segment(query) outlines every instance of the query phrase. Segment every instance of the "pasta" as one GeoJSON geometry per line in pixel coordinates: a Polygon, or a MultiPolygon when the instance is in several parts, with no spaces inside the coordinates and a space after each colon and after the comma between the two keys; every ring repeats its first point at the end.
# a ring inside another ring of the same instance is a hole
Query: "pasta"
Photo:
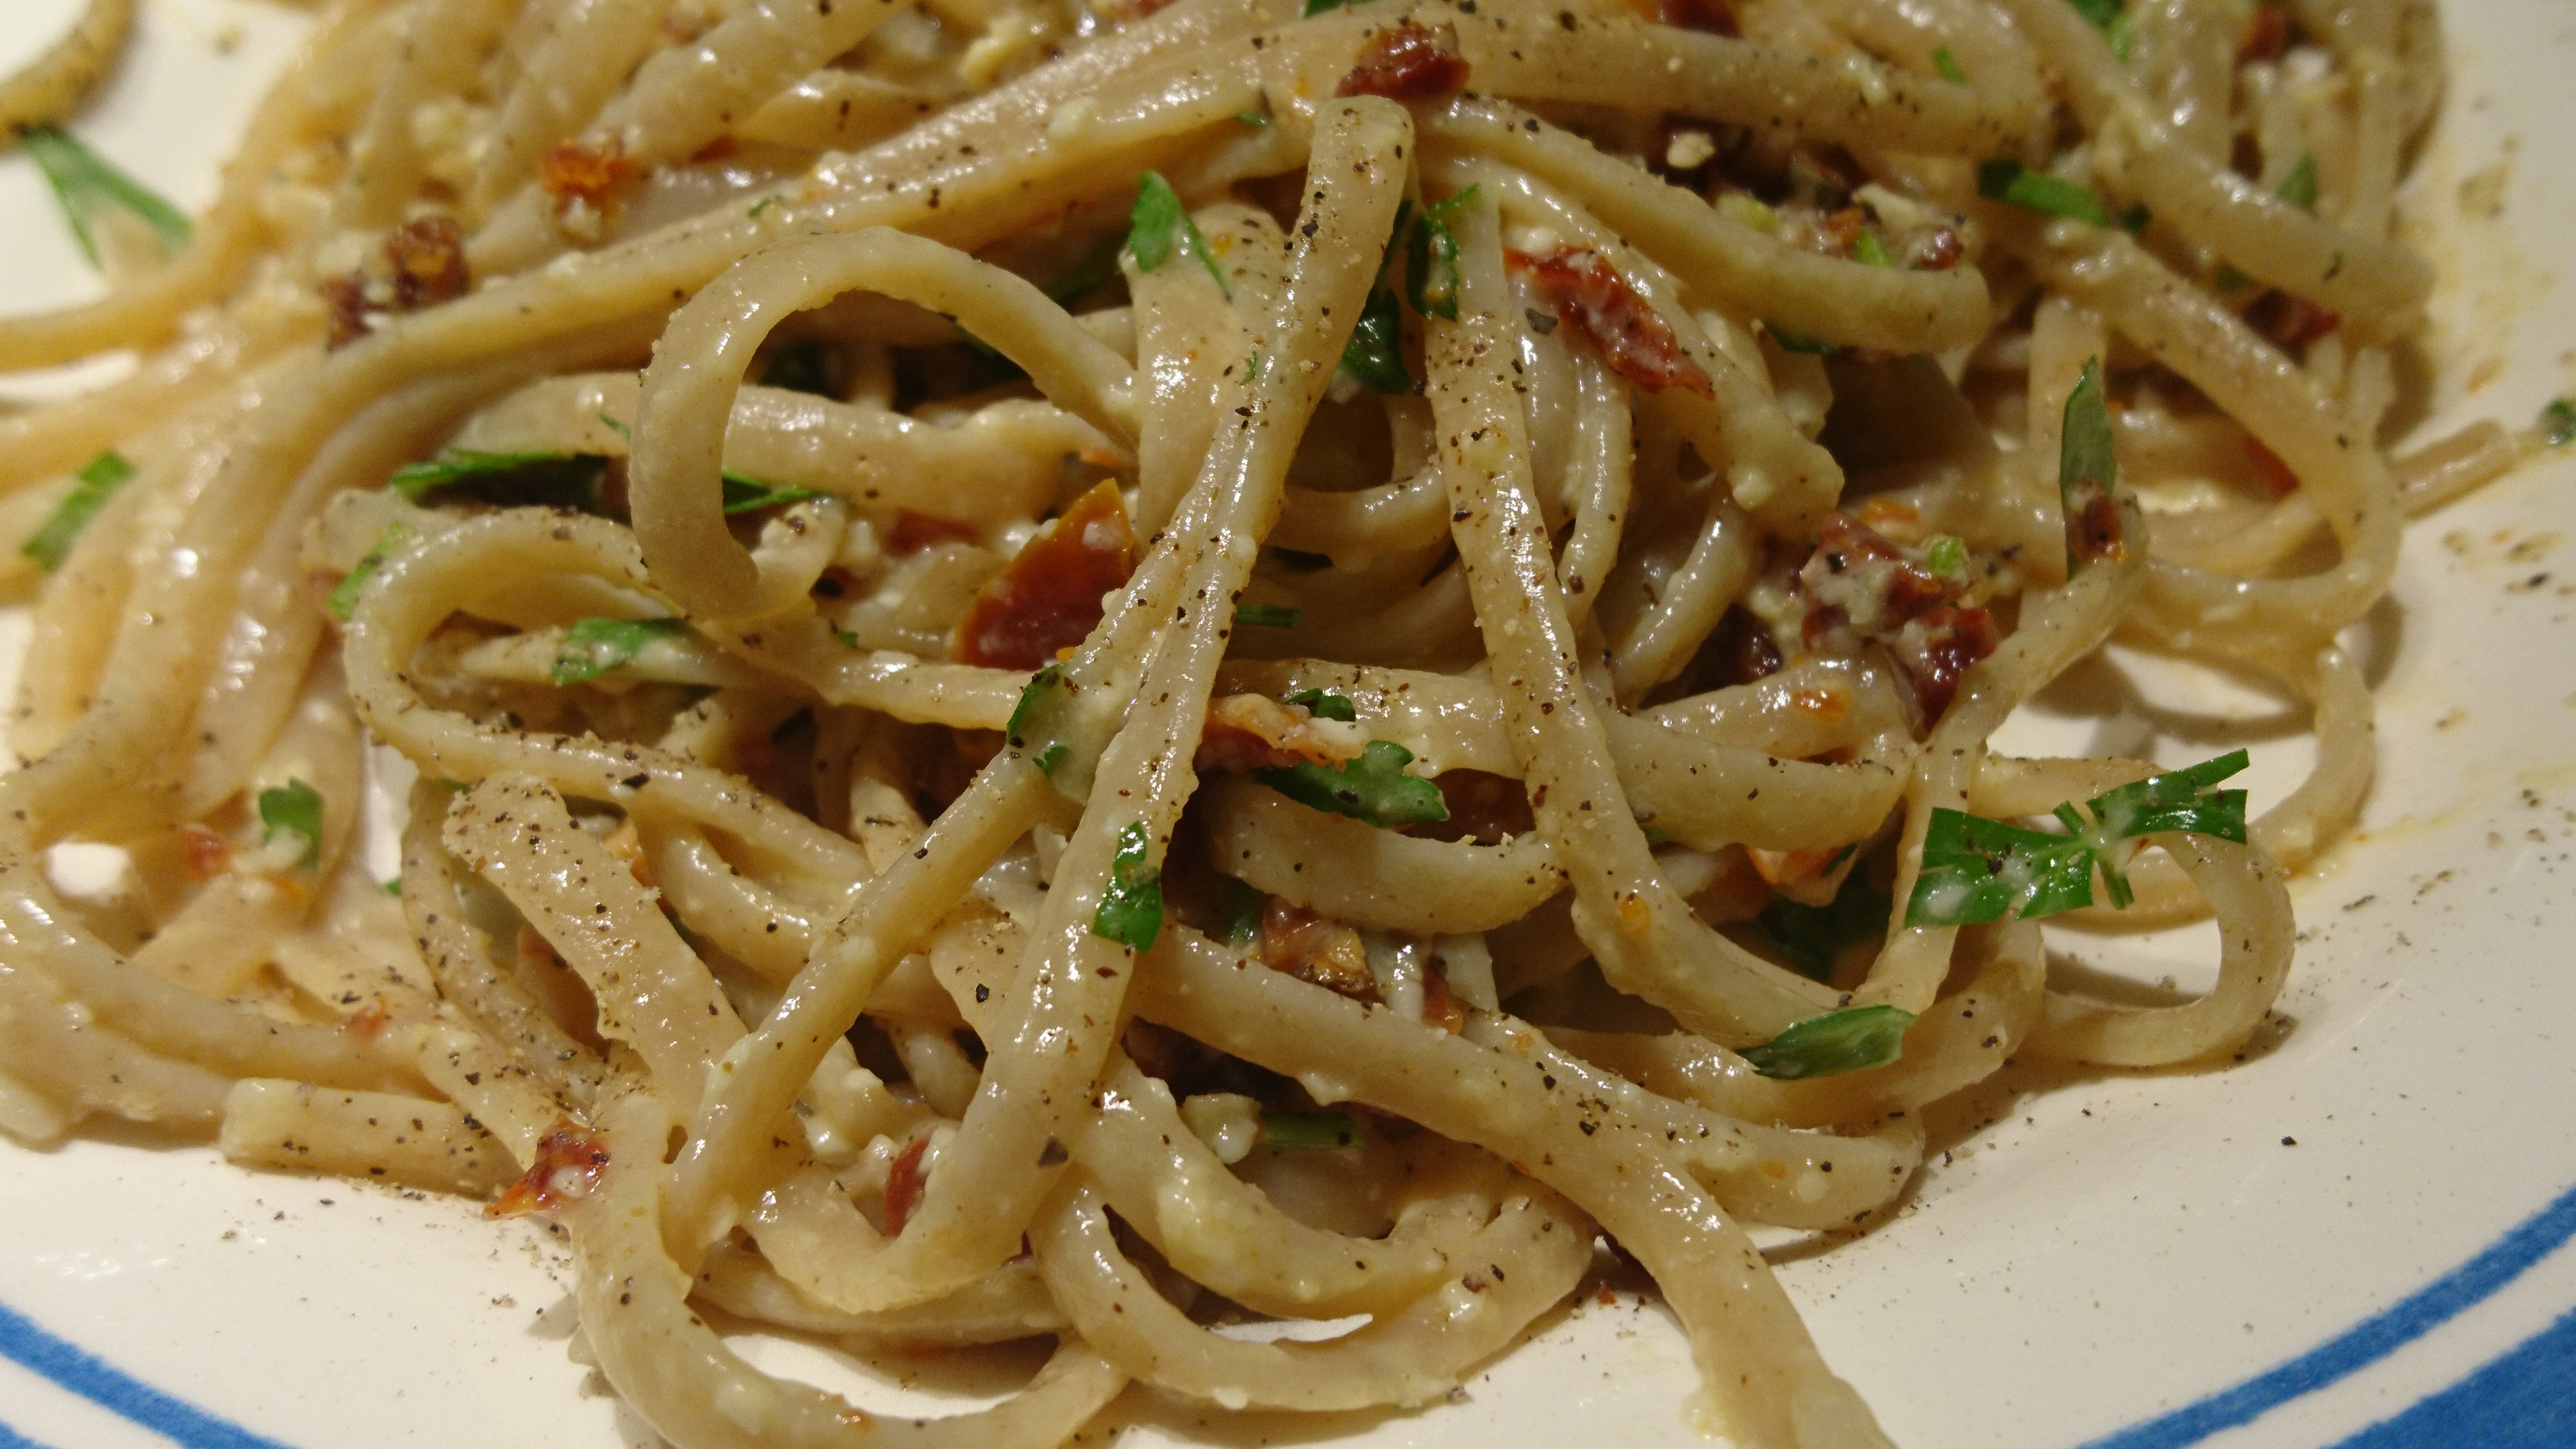
{"type": "Polygon", "coordinates": [[[0,321],[0,370],[136,350],[123,381],[0,419],[0,533],[35,617],[0,808],[0,1130],[38,1144],[110,1119],[215,1141],[234,1162],[457,1192],[570,1230],[584,1342],[611,1386],[675,1445],[1062,1445],[1133,1385],[1229,1410],[1338,1411],[1436,1402],[1578,1291],[1610,1245],[1642,1264],[1680,1320],[1725,1433],[1760,1449],[1885,1445],[1864,1394],[1827,1366],[1746,1228],[1865,1232],[1924,1170],[1922,1112],[2021,1057],[2124,1068],[2216,1063],[2259,1027],[2292,962],[2288,878],[2354,821],[2370,782],[2372,698],[2337,637],[2385,593],[2405,522],[2576,431],[2480,426],[2395,456],[2379,443],[2430,271],[2392,238],[2394,188],[2441,91],[2442,38],[2427,0],[1655,0],[1173,0],[330,0],[193,225],[60,130],[122,36],[131,6],[98,0],[74,37],[0,92],[111,285],[99,302],[0,321]],[[2012,757],[1991,743],[2019,709],[2112,644],[2260,678],[2307,710],[2316,763],[2255,815],[2219,761],[2012,757]],[[745,1363],[724,1327],[934,1347],[1053,1337],[1045,1369],[995,1408],[933,1420],[882,1417],[745,1363]],[[2165,1005],[2103,1001],[2051,976],[2043,932],[2217,920],[2216,985],[2165,1005]],[[117,885],[75,892],[48,865],[67,841],[121,847],[117,885]],[[370,788],[400,816],[399,874],[380,879],[363,820],[370,788]],[[1364,1316],[1337,1338],[1267,1341],[1225,1325],[1364,1316]]]}

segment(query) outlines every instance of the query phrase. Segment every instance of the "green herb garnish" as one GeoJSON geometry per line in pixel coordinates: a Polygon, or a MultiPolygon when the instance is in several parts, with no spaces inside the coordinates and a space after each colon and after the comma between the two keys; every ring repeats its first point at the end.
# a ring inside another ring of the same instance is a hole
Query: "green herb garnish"
{"type": "Polygon", "coordinates": [[[85,256],[95,267],[101,263],[92,227],[102,215],[121,210],[142,220],[156,234],[166,255],[175,255],[189,244],[193,227],[184,213],[125,174],[66,132],[54,126],[39,126],[20,133],[21,143],[46,176],[85,256]]]}
{"type": "Polygon", "coordinates": [[[1380,286],[1373,289],[1347,341],[1339,369],[1374,391],[1386,394],[1403,394],[1411,391],[1414,385],[1403,358],[1401,307],[1395,291],[1391,287],[1380,286]]]}
{"type": "Polygon", "coordinates": [[[2313,152],[2303,154],[2283,179],[2276,192],[2281,201],[2312,213],[2316,210],[2319,194],[2319,177],[2317,159],[2313,152]]]}
{"type": "Polygon", "coordinates": [[[1260,1146],[1283,1150],[1312,1149],[1333,1150],[1355,1148],[1361,1144],[1353,1119],[1345,1113],[1265,1111],[1260,1116],[1260,1146]]]}
{"type": "Polygon", "coordinates": [[[2108,412],[2099,358],[2089,361],[2065,405],[2062,424],[2060,474],[2061,502],[2068,542],[2068,567],[2071,575],[2097,559],[2113,556],[2112,551],[2120,542],[2116,510],[2106,530],[2098,515],[2106,507],[2116,509],[2117,469],[2113,427],[2108,412]]]}
{"type": "Polygon", "coordinates": [[[1286,704],[1304,706],[1313,717],[1344,722],[1356,722],[1357,717],[1354,703],[1345,696],[1318,688],[1310,688],[1289,694],[1284,700],[1286,704]]]}
{"type": "Polygon", "coordinates": [[[1248,946],[1258,941],[1261,935],[1264,904],[1262,893],[1241,880],[1227,877],[1217,909],[1218,938],[1235,946],[1248,946]]]}
{"type": "Polygon", "coordinates": [[[1161,268],[1177,246],[1194,254],[1230,299],[1230,286],[1207,241],[1167,181],[1158,172],[1147,170],[1141,174],[1139,194],[1131,212],[1131,226],[1126,249],[1135,259],[1140,270],[1149,273],[1161,268]]]}
{"type": "Polygon", "coordinates": [[[2552,400],[2542,408],[2538,419],[2544,441],[2548,446],[2561,447],[2576,441],[2576,400],[2563,397],[2552,400]]]}
{"type": "MultiPolygon", "coordinates": [[[[1984,197],[2016,205],[2039,213],[2082,221],[2105,228],[2126,225],[2121,218],[2115,218],[2092,190],[2076,182],[2029,169],[2016,160],[1995,160],[1982,163],[1978,169],[1978,191],[1984,197]]],[[[2143,212],[2134,212],[2140,227],[2144,224],[2143,212]]]]}
{"type": "Polygon", "coordinates": [[[1953,84],[1965,85],[1969,83],[1967,74],[1947,47],[1940,47],[1933,51],[1931,58],[1937,72],[1943,79],[1953,84]]]}
{"type": "Polygon", "coordinates": [[[723,514],[730,516],[779,505],[826,498],[830,495],[802,487],[774,485],[748,476],[727,471],[721,475],[723,514]]]}
{"type": "Polygon", "coordinates": [[[47,574],[58,570],[67,557],[81,532],[137,471],[130,462],[113,450],[100,454],[75,473],[75,485],[45,521],[20,547],[21,554],[36,560],[47,574]]]}
{"type": "Polygon", "coordinates": [[[1826,906],[1812,906],[1777,897],[1756,917],[1755,924],[1765,941],[1794,970],[1819,982],[1829,979],[1844,947],[1854,942],[1882,937],[1892,904],[1889,895],[1869,889],[1864,872],[1856,867],[1846,876],[1833,901],[1826,906]]]}
{"type": "Polygon", "coordinates": [[[1009,746],[1027,752],[1042,771],[1051,773],[1069,754],[1068,743],[1052,737],[1054,707],[1071,697],[1071,687],[1062,663],[1051,663],[1037,670],[1020,697],[1005,727],[1009,746]]]}
{"type": "Polygon", "coordinates": [[[1799,1022],[1769,1041],[1739,1053],[1762,1076],[1785,1080],[1797,1080],[1833,1075],[1885,1065],[1899,1059],[1903,1035],[1916,1017],[1896,1007],[1881,1005],[1841,1010],[1799,1022]]]}
{"type": "Polygon", "coordinates": [[[1257,770],[1254,777],[1272,789],[1311,808],[1354,818],[1375,826],[1388,827],[1445,820],[1449,816],[1438,788],[1431,781],[1407,774],[1403,768],[1415,758],[1407,748],[1388,740],[1371,740],[1358,757],[1330,768],[1306,761],[1289,768],[1257,770]]]}
{"type": "Polygon", "coordinates": [[[2125,908],[2134,897],[2117,860],[2123,842],[2180,830],[2243,843],[2247,838],[2245,791],[2213,788],[2248,766],[2247,752],[2239,750],[2201,764],[2114,789],[2086,802],[2083,812],[2066,802],[2052,812],[2070,831],[2067,835],[2029,829],[1937,807],[1927,829],[1921,870],[1908,905],[1907,926],[1947,926],[2036,917],[2093,905],[2092,877],[2100,868],[2114,908],[2125,908]]]}
{"type": "Polygon", "coordinates": [[[1874,232],[1864,229],[1855,238],[1853,251],[1855,260],[1867,265],[1883,268],[1895,268],[1898,264],[1895,257],[1889,252],[1880,237],[1874,232]]]}
{"type": "Polygon", "coordinates": [[[2116,58],[2126,62],[2135,50],[2135,23],[2124,11],[2121,0],[2069,0],[2070,4],[2103,34],[2116,58]]]}
{"type": "Polygon", "coordinates": [[[1924,567],[1935,576],[1950,577],[1958,574],[1965,564],[1966,552],[1963,539],[1952,535],[1938,535],[1928,541],[1925,548],[1924,567]]]}
{"type": "Polygon", "coordinates": [[[1828,342],[1783,328],[1773,323],[1766,322],[1762,325],[1776,345],[1787,353],[1827,357],[1839,354],[1843,349],[1841,345],[1828,342]]]}
{"type": "Polygon", "coordinates": [[[1294,608],[1261,604],[1238,604],[1232,620],[1237,627],[1259,627],[1289,629],[1297,628],[1302,622],[1302,611],[1294,608]]]}
{"type": "Polygon", "coordinates": [[[388,525],[326,598],[326,607],[333,618],[345,622],[350,618],[365,587],[388,560],[418,537],[417,531],[409,524],[397,521],[388,525]]]}
{"type": "Polygon", "coordinates": [[[296,866],[309,870],[318,864],[324,802],[319,790],[299,779],[292,779],[284,786],[262,790],[256,800],[257,811],[265,829],[264,842],[271,845],[286,843],[300,845],[296,866]]]}
{"type": "Polygon", "coordinates": [[[566,630],[551,668],[552,679],[561,686],[588,682],[629,663],[651,642],[684,634],[688,627],[681,619],[667,618],[636,620],[585,617],[566,630]]]}
{"type": "Polygon", "coordinates": [[[1473,185],[1442,202],[1426,204],[1412,226],[1407,243],[1407,298],[1419,314],[1453,320],[1457,318],[1460,277],[1458,267],[1459,245],[1448,218],[1472,203],[1479,190],[1473,185]]]}
{"type": "Polygon", "coordinates": [[[1093,920],[1092,933],[1120,943],[1140,953],[1150,950],[1159,933],[1164,912],[1159,870],[1150,863],[1148,834],[1142,822],[1131,822],[1119,832],[1108,885],[1093,920]]]}
{"type": "Polygon", "coordinates": [[[449,448],[433,459],[404,464],[390,475],[389,485],[409,501],[421,504],[432,492],[459,487],[487,501],[505,504],[533,504],[595,513],[599,510],[598,485],[605,471],[605,460],[592,455],[545,452],[491,452],[449,448]]]}

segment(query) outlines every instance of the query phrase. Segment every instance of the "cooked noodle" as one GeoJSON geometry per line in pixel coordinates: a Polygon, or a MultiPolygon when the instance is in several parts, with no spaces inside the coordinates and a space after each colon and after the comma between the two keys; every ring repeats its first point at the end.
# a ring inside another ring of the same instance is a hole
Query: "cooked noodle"
{"type": "MultiPolygon", "coordinates": [[[[570,1228],[585,1340],[614,1388],[675,1444],[1062,1444],[1133,1382],[1228,1409],[1339,1410],[1436,1402],[1579,1288],[1602,1232],[1654,1276],[1735,1442],[1770,1449],[1884,1444],[1741,1226],[1865,1231],[1922,1168],[1921,1111],[2023,1056],[2125,1068],[2220,1061],[2260,1025],[2293,954],[2286,878],[2353,823],[2372,771],[2372,699],[2337,636],[2383,597],[2407,516],[2480,484],[2539,445],[2488,424],[2394,459],[2377,444],[2430,272],[2391,237],[2392,194],[2444,74],[2426,0],[2139,0],[2108,34],[2065,0],[1661,0],[1661,4],[1074,0],[335,0],[258,115],[191,243],[83,306],[0,321],[0,369],[139,350],[131,377],[0,421],[0,521],[36,615],[0,807],[0,1129],[38,1143],[110,1118],[217,1141],[233,1161],[487,1196],[570,1228]],[[1963,815],[2104,829],[2146,760],[2006,757],[1989,744],[2021,707],[2112,644],[2265,680],[2309,717],[2315,766],[2240,830],[2165,821],[2077,872],[2089,909],[1962,916],[1939,854],[1963,815]],[[1054,1336],[1045,1371],[997,1408],[942,1420],[878,1419],[737,1359],[715,1321],[937,1346],[1054,1336]],[[2044,930],[2218,921],[2216,985],[2177,1005],[2119,1005],[2051,982],[2044,930]],[[371,873],[360,808],[414,774],[393,886],[371,873]],[[124,848],[118,887],[68,895],[47,864],[71,840],[124,848]],[[1325,1342],[1252,1342],[1213,1331],[1232,1315],[1369,1321],[1325,1342]],[[1878,1051],[1800,1056],[1823,1029],[1895,1023],[1878,1051]]],[[[60,116],[114,47],[128,6],[100,0],[73,41],[0,92],[11,125],[60,116]]]]}

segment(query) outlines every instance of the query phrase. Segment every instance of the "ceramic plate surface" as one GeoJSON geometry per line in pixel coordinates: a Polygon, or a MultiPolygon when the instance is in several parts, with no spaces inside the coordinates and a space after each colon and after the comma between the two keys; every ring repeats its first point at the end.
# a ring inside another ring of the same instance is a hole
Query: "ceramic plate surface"
{"type": "MultiPolygon", "coordinates": [[[[2226,1072],[2065,1078],[2015,1070],[1941,1121],[1933,1167],[1892,1222],[1823,1254],[1783,1253],[1782,1274],[1829,1357],[1909,1449],[2455,1449],[2566,1449],[2576,1434],[2576,928],[2576,460],[2537,465],[2413,526],[2390,601],[2349,638],[2379,684],[2380,770],[2362,830],[2294,885],[2303,943],[2267,1047],[2226,1072]]],[[[554,1240],[455,1202],[233,1170],[212,1154],[86,1138],[44,1154],[0,1144],[0,1448],[341,1449],[543,1443],[573,1449],[657,1442],[568,1356],[567,1260],[554,1240]]],[[[2576,379],[2576,299],[2555,266],[2576,226],[2576,7],[2559,0],[2451,0],[2451,94],[2410,190],[2410,226],[2442,274],[2420,406],[2425,434],[2479,416],[2519,423],[2576,379]]],[[[1349,1437],[1376,1446],[1694,1445],[1686,1351],[1662,1309],[1626,1299],[1561,1316],[1449,1402],[1412,1416],[1276,1421],[1238,1434],[1247,1444],[1349,1437]]],[[[75,124],[96,147],[192,210],[212,200],[217,165],[301,30],[303,13],[240,0],[143,0],[140,39],[107,95],[75,124]]],[[[2297,781],[2306,747],[2275,700],[2121,657],[2018,719],[2006,742],[2030,750],[2108,741],[2178,764],[2249,739],[2257,809],[2297,781]],[[2189,708],[2145,717],[2107,705],[2124,673],[2189,708]]],[[[95,289],[25,157],[0,154],[0,310],[26,312],[95,289]]],[[[1018,1363],[872,1365],[769,1339],[748,1346],[764,1365],[933,1413],[1006,1387],[1018,1363]]],[[[2058,949],[2096,968],[2193,990],[2215,971],[2208,928],[2155,938],[2052,937],[2058,949]]],[[[0,0],[0,73],[66,27],[76,0],[0,0]]],[[[1145,1403],[1130,1443],[1199,1442],[1211,1433],[1184,1411],[1145,1403]]],[[[0,379],[6,397],[63,387],[66,381],[0,379]]]]}

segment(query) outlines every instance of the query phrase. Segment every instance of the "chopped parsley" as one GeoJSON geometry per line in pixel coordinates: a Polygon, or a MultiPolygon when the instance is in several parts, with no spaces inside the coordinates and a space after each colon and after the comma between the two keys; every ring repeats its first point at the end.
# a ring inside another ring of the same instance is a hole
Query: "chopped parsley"
{"type": "Polygon", "coordinates": [[[1071,689],[1063,664],[1055,662],[1039,669],[1025,688],[1005,727],[1009,746],[1027,752],[1042,771],[1051,773],[1068,755],[1068,743],[1051,737],[1055,707],[1070,697],[1071,689]]]}
{"type": "Polygon", "coordinates": [[[1144,824],[1132,821],[1119,832],[1108,885],[1093,920],[1092,934],[1123,944],[1140,954],[1151,949],[1159,934],[1164,912],[1159,870],[1150,863],[1150,841],[1144,824]]]}
{"type": "Polygon", "coordinates": [[[1294,692],[1285,697],[1284,704],[1304,706],[1313,717],[1344,722],[1356,722],[1357,717],[1354,703],[1345,696],[1318,688],[1311,688],[1294,692]]]}
{"type": "Polygon", "coordinates": [[[95,267],[101,263],[92,227],[107,212],[121,211],[140,219],[156,234],[166,255],[175,255],[188,245],[193,231],[187,215],[128,176],[62,129],[48,124],[21,132],[20,142],[45,175],[70,224],[84,257],[95,267]]]}
{"type": "Polygon", "coordinates": [[[1969,85],[1968,76],[1951,51],[1946,46],[1933,50],[1931,58],[1937,72],[1944,80],[1957,85],[1969,85]]]}
{"type": "Polygon", "coordinates": [[[2135,23],[2124,11],[2122,0],[2069,0],[2070,4],[2101,32],[2116,58],[2124,62],[2130,59],[2134,51],[2136,34],[2135,23]]]}
{"type": "Polygon", "coordinates": [[[1372,390],[1386,394],[1410,393],[1414,385],[1403,358],[1401,306],[1394,289],[1381,285],[1372,290],[1352,330],[1340,362],[1340,370],[1372,390]]]}
{"type": "Polygon", "coordinates": [[[1764,329],[1782,350],[1794,354],[1827,357],[1839,354],[1843,349],[1840,345],[1828,342],[1780,327],[1776,324],[1764,322],[1764,329]]]}
{"type": "Polygon", "coordinates": [[[796,502],[825,499],[831,495],[801,487],[776,485],[744,475],[727,471],[722,474],[722,512],[729,516],[796,502]]]}
{"type": "Polygon", "coordinates": [[[2312,213],[2316,210],[2319,194],[2319,177],[2317,159],[2313,152],[2304,153],[2280,183],[2276,193],[2283,202],[2312,213]]]}
{"type": "Polygon", "coordinates": [[[2095,560],[2119,556],[2124,540],[2116,500],[2118,477],[2113,428],[2108,411],[2099,358],[2089,361],[2065,405],[2061,437],[2060,483],[2070,576],[2095,560]]]}
{"type": "Polygon", "coordinates": [[[1302,623],[1302,611],[1288,607],[1260,604],[1238,604],[1233,619],[1236,626],[1293,629],[1302,623]]]}
{"type": "Polygon", "coordinates": [[[1389,827],[1446,820],[1449,815],[1437,786],[1404,770],[1414,757],[1404,746],[1390,741],[1372,739],[1357,758],[1329,767],[1302,761],[1291,768],[1257,770],[1254,777],[1272,789],[1311,808],[1354,818],[1374,826],[1389,827]]]}
{"type": "Polygon", "coordinates": [[[1227,877],[1217,909],[1218,939],[1240,947],[1253,945],[1261,938],[1264,900],[1261,892],[1239,879],[1227,877]]]}
{"type": "Polygon", "coordinates": [[[1854,259],[1864,264],[1881,268],[1894,268],[1898,266],[1896,258],[1889,252],[1881,238],[1873,231],[1862,229],[1854,241],[1854,259]]]}
{"type": "Polygon", "coordinates": [[[310,869],[318,865],[324,803],[319,791],[300,779],[292,779],[284,786],[262,790],[256,800],[257,811],[265,829],[264,842],[270,845],[286,845],[298,849],[297,868],[310,869]]]}
{"type": "Polygon", "coordinates": [[[419,535],[410,524],[397,521],[388,525],[326,598],[326,607],[333,618],[345,622],[350,618],[363,591],[385,562],[409,546],[419,535]]]}
{"type": "Polygon", "coordinates": [[[1361,1145],[1354,1121],[1348,1114],[1335,1112],[1294,1112],[1265,1110],[1260,1116],[1260,1146],[1283,1150],[1306,1149],[1334,1150],[1354,1148],[1361,1145]]]}
{"type": "Polygon", "coordinates": [[[1870,890],[1863,870],[1856,868],[1847,875],[1831,904],[1812,906],[1777,897],[1756,917],[1755,925],[1767,944],[1794,970],[1819,982],[1829,979],[1844,947],[1854,942],[1879,938],[1884,932],[1892,903],[1887,893],[1870,890]]]}
{"type": "Polygon", "coordinates": [[[683,620],[672,618],[634,620],[589,617],[576,622],[565,633],[550,671],[559,686],[588,682],[631,662],[645,647],[655,641],[684,634],[688,628],[683,620]]]}
{"type": "Polygon", "coordinates": [[[2142,206],[2115,217],[2094,191],[2079,183],[2028,168],[2020,162],[2006,159],[1982,162],[1978,169],[1978,188],[1980,195],[2047,215],[2076,220],[2107,228],[2117,226],[2134,234],[2144,228],[2149,217],[2142,206]]]}
{"type": "Polygon", "coordinates": [[[135,476],[136,468],[120,454],[112,450],[102,453],[78,470],[74,487],[34,533],[21,546],[20,553],[37,561],[47,574],[59,570],[83,530],[121,488],[135,476]]]}
{"type": "Polygon", "coordinates": [[[1442,202],[1426,204],[1410,229],[1407,243],[1406,274],[1408,299],[1419,314],[1456,320],[1461,277],[1458,268],[1459,245],[1448,219],[1472,203],[1479,190],[1473,185],[1442,202]]]}
{"type": "Polygon", "coordinates": [[[1914,1015],[1892,1006],[1879,1005],[1841,1010],[1799,1022],[1769,1041],[1743,1050],[1740,1054],[1760,1075],[1783,1080],[1797,1080],[1841,1074],[1886,1065],[1900,1058],[1903,1034],[1914,1023],[1914,1015]]]}
{"type": "Polygon", "coordinates": [[[2545,405],[2538,416],[2544,442],[2550,447],[2562,447],[2576,441],[2576,400],[2561,396],[2545,405]]]}
{"type": "Polygon", "coordinates": [[[1965,543],[1960,537],[1952,535],[1937,535],[1926,542],[1923,566],[1936,577],[1953,577],[1960,573],[1966,562],[1965,543]]]}
{"type": "Polygon", "coordinates": [[[493,452],[448,448],[433,459],[404,464],[390,475],[389,485],[409,501],[422,504],[432,493],[453,488],[492,503],[511,505],[529,504],[597,513],[600,509],[599,484],[605,470],[605,459],[590,455],[547,452],[493,452]]]}
{"type": "Polygon", "coordinates": [[[1131,226],[1126,249],[1135,259],[1140,270],[1149,273],[1161,268],[1177,246],[1193,253],[1229,298],[1231,288],[1210,246],[1165,178],[1153,170],[1141,173],[1139,194],[1131,212],[1131,226]]]}
{"type": "Polygon", "coordinates": [[[2080,811],[2070,801],[2052,812],[2069,829],[2067,834],[2032,830],[1947,809],[1934,809],[1923,848],[1922,868],[1908,904],[1907,926],[1947,926],[2036,917],[2093,905],[2093,873],[2100,868],[2113,908],[2125,908],[2134,897],[2118,860],[2124,843],[2165,832],[2191,832],[2242,843],[2247,839],[2246,791],[2213,788],[2247,767],[2248,755],[2242,749],[2186,769],[2162,774],[2093,797],[2080,811]]]}

